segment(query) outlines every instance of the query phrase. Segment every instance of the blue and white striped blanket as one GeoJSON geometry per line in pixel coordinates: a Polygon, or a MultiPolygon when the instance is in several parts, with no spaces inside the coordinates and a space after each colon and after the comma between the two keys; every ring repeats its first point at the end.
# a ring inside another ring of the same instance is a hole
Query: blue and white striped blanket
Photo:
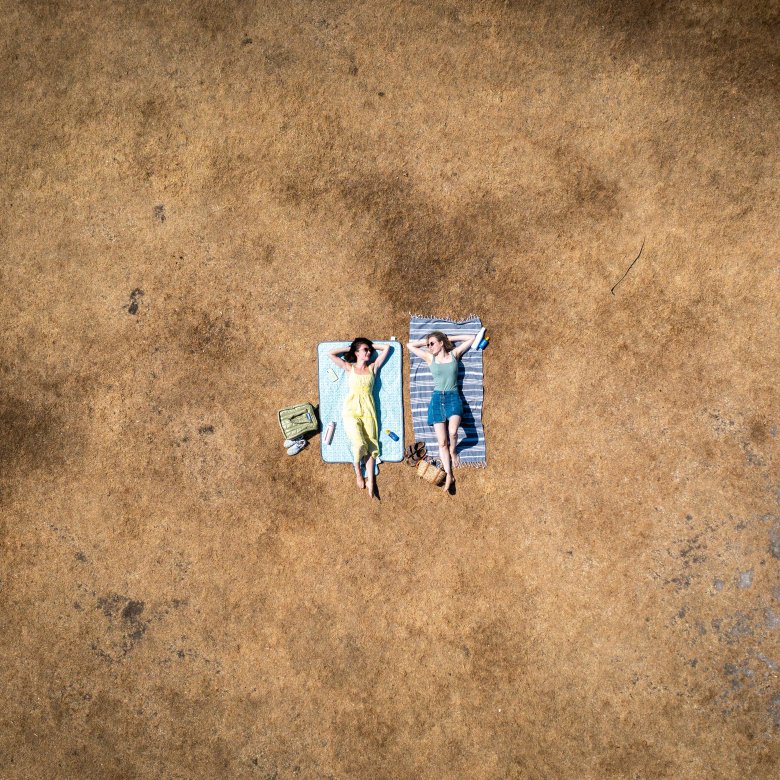
{"type": "MultiPolygon", "coordinates": [[[[459,385],[463,401],[464,413],[459,431],[457,451],[462,464],[486,465],[486,451],[484,431],[482,423],[483,391],[483,353],[472,348],[462,356],[459,368],[459,385]]],[[[433,376],[425,361],[410,353],[410,401],[415,441],[424,441],[431,457],[438,457],[438,445],[434,427],[427,424],[427,409],[433,390],[433,376]]],[[[460,334],[474,334],[483,326],[478,316],[457,323],[451,320],[428,318],[413,316],[410,323],[410,341],[422,339],[431,331],[439,330],[449,335],[460,334]]]]}

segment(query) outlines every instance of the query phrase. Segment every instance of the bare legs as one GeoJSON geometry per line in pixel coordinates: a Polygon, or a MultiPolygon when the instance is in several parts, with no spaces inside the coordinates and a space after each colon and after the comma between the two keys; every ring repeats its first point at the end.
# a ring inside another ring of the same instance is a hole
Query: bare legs
{"type": "Polygon", "coordinates": [[[353,463],[354,471],[355,469],[356,479],[357,485],[359,489],[364,489],[366,486],[365,481],[362,475],[361,470],[361,461],[353,463]]]}
{"type": "Polygon", "coordinates": [[[444,488],[448,493],[455,482],[453,472],[453,465],[458,465],[459,461],[455,453],[455,448],[457,440],[457,431],[460,421],[460,417],[455,416],[450,418],[449,423],[435,423],[434,427],[437,437],[439,448],[439,457],[446,475],[444,488]]]}
{"type": "Polygon", "coordinates": [[[366,484],[369,494],[372,499],[376,497],[375,482],[375,459],[373,456],[369,456],[366,461],[366,484]]]}
{"type": "Polygon", "coordinates": [[[455,415],[449,418],[448,422],[449,444],[450,459],[453,468],[460,466],[460,459],[456,452],[457,442],[457,433],[461,420],[460,416],[455,415]]]}
{"type": "Polygon", "coordinates": [[[366,479],[362,475],[362,465],[363,461],[362,457],[358,462],[353,463],[353,467],[356,475],[356,482],[359,489],[368,488],[370,498],[378,498],[375,487],[375,456],[368,456],[365,461],[366,479]]]}
{"type": "Polygon", "coordinates": [[[363,489],[367,487],[371,498],[379,498],[375,486],[375,455],[367,455],[367,450],[371,449],[376,450],[378,439],[377,427],[375,421],[369,418],[360,418],[345,413],[343,418],[345,430],[351,442],[353,457],[357,455],[357,459],[352,463],[355,473],[356,483],[359,489],[363,489]],[[365,461],[366,477],[362,476],[362,466],[365,461]]]}

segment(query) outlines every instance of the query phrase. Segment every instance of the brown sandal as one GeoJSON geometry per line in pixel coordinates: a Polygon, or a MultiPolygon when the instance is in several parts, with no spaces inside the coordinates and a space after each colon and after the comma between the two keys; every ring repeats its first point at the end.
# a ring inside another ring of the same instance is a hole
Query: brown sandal
{"type": "Polygon", "coordinates": [[[416,466],[420,460],[424,459],[426,455],[426,446],[424,442],[416,442],[413,444],[408,446],[405,452],[405,460],[408,466],[416,466]]]}

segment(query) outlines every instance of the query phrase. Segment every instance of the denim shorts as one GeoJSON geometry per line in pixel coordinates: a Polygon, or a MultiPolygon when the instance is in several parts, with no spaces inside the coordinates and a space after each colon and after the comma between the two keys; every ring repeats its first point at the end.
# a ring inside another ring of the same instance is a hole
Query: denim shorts
{"type": "Polygon", "coordinates": [[[459,391],[455,390],[440,391],[434,390],[429,404],[427,421],[429,425],[446,422],[451,416],[463,416],[463,406],[459,391]]]}

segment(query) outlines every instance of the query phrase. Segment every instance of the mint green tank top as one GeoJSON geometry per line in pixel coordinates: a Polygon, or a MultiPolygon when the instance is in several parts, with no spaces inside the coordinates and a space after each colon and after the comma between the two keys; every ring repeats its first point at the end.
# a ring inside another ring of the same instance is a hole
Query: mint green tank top
{"type": "Polygon", "coordinates": [[[442,391],[457,390],[458,361],[453,357],[450,363],[438,363],[434,355],[430,368],[434,379],[434,390],[442,391]]]}

